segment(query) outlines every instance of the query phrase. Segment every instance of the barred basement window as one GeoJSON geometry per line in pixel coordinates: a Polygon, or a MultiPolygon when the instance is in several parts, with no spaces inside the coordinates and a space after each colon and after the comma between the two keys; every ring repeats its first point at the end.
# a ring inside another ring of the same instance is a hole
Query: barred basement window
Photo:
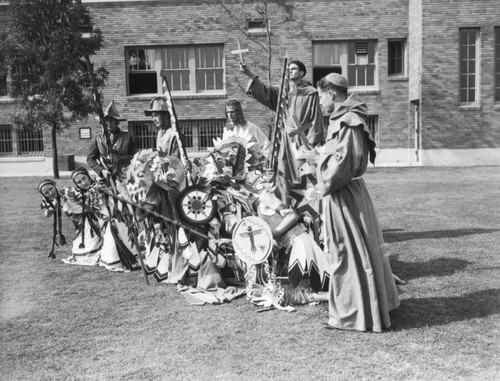
{"type": "Polygon", "coordinates": [[[0,156],[6,157],[25,156],[43,156],[44,147],[43,144],[43,134],[42,130],[17,130],[12,127],[12,125],[0,125],[0,156]]]}
{"type": "Polygon", "coordinates": [[[137,149],[148,149],[156,147],[156,143],[157,131],[152,121],[128,121],[128,130],[132,137],[134,141],[135,145],[137,149]]]}
{"type": "MultiPolygon", "coordinates": [[[[222,137],[223,129],[226,123],[225,119],[207,119],[205,120],[181,120],[178,122],[181,129],[185,136],[185,145],[188,152],[196,153],[207,152],[208,147],[213,147],[213,138],[222,137]]],[[[129,131],[133,138],[137,148],[141,149],[156,148],[156,143],[157,131],[152,121],[136,121],[134,122],[129,122],[128,127],[129,131]]]]}

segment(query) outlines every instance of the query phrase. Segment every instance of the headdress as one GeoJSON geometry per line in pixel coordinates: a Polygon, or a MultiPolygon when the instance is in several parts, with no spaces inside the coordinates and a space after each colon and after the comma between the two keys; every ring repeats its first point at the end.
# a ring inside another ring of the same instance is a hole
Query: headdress
{"type": "Polygon", "coordinates": [[[163,96],[159,96],[154,98],[150,101],[150,109],[146,110],[144,110],[145,115],[147,116],[151,116],[153,112],[158,112],[167,113],[170,115],[169,109],[167,103],[167,99],[163,96]]]}
{"type": "Polygon", "coordinates": [[[42,188],[47,185],[54,185],[52,186],[56,187],[56,183],[53,180],[49,179],[43,179],[38,186],[38,190],[41,194],[42,192],[42,188]]]}
{"type": "Polygon", "coordinates": [[[116,107],[113,100],[108,106],[104,111],[104,115],[105,119],[107,117],[115,119],[118,121],[126,121],[126,119],[121,118],[116,107]]]}

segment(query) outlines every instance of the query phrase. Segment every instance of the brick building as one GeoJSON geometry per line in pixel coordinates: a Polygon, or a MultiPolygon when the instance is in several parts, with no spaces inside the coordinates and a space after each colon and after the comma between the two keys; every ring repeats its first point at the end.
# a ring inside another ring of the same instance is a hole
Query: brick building
{"type": "MultiPolygon", "coordinates": [[[[294,18],[284,22],[289,14],[271,1],[269,12],[273,42],[272,79],[278,83],[284,55],[303,61],[309,70],[305,78],[312,82],[329,72],[336,71],[346,76],[353,91],[357,92],[368,102],[370,117],[369,123],[378,143],[377,164],[432,165],[483,165],[500,164],[500,4],[495,0],[459,0],[299,1],[291,0],[294,18]]],[[[166,77],[169,81],[180,123],[187,136],[187,145],[191,155],[203,155],[213,136],[220,135],[225,120],[224,106],[228,99],[237,98],[242,102],[247,118],[264,128],[271,114],[243,93],[247,79],[238,72],[239,56],[230,52],[237,49],[237,41],[250,50],[243,58],[256,74],[267,77],[260,65],[268,59],[260,47],[246,38],[238,28],[242,28],[260,43],[266,43],[259,15],[250,13],[250,9],[230,8],[236,14],[232,19],[217,5],[217,1],[186,0],[84,1],[92,12],[94,24],[102,30],[106,42],[94,61],[106,64],[110,74],[104,93],[104,105],[114,100],[122,117],[128,118],[121,126],[133,134],[140,147],[153,147],[155,133],[150,122],[143,112],[153,95],[161,92],[162,78],[166,77]]],[[[0,154],[0,173],[18,172],[51,173],[50,132],[38,133],[12,130],[8,117],[17,107],[5,90],[5,86],[0,86],[0,154]]],[[[63,171],[67,155],[74,155],[76,165],[84,163],[90,139],[100,128],[95,118],[90,118],[57,137],[63,171]]],[[[0,25],[5,20],[7,1],[0,1],[0,25]]]]}

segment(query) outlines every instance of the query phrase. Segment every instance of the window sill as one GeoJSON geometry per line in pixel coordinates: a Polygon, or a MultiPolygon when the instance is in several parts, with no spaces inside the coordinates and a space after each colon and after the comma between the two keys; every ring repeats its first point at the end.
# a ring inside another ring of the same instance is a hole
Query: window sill
{"type": "Polygon", "coordinates": [[[500,104],[494,104],[493,106],[493,110],[498,111],[500,111],[500,104]]]}
{"type": "Polygon", "coordinates": [[[15,99],[9,96],[0,96],[0,104],[12,104],[16,102],[15,99]]]}
{"type": "Polygon", "coordinates": [[[460,110],[458,111],[479,111],[483,108],[481,106],[476,104],[472,104],[468,105],[462,104],[463,105],[459,105],[458,109],[460,110]]]}
{"type": "MultiPolygon", "coordinates": [[[[173,99],[207,99],[226,98],[228,93],[224,92],[222,93],[208,93],[186,94],[172,94],[173,99]]],[[[147,100],[149,102],[152,98],[157,97],[163,94],[142,94],[140,95],[131,95],[127,96],[127,100],[132,101],[143,101],[147,100]]]]}
{"type": "Polygon", "coordinates": [[[376,95],[380,94],[380,90],[378,89],[362,89],[350,88],[348,91],[349,94],[354,93],[355,93],[363,95],[376,95]]]}
{"type": "Polygon", "coordinates": [[[408,81],[408,76],[402,75],[395,75],[391,76],[388,76],[388,81],[393,82],[397,82],[408,81]]]}
{"type": "Polygon", "coordinates": [[[5,157],[0,157],[0,162],[36,162],[45,161],[45,157],[41,156],[7,156],[5,157]]]}

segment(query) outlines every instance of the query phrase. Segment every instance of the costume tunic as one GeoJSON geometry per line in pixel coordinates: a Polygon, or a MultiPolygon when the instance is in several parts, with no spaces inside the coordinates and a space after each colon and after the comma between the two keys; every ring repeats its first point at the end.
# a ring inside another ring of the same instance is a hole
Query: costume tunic
{"type": "Polygon", "coordinates": [[[179,148],[175,134],[174,130],[171,128],[166,129],[161,129],[158,131],[156,149],[161,152],[168,156],[175,156],[179,157],[180,155],[179,148]]]}
{"type": "Polygon", "coordinates": [[[319,157],[317,171],[318,183],[324,196],[323,201],[323,214],[325,237],[325,249],[330,263],[329,312],[329,325],[341,329],[359,330],[364,331],[368,329],[378,332],[391,326],[389,312],[399,305],[399,299],[389,262],[384,247],[384,243],[379,223],[364,181],[361,177],[365,171],[370,157],[373,163],[375,156],[374,143],[366,126],[367,108],[354,93],[330,117],[327,140],[323,154],[319,157]]]}
{"type": "MultiPolygon", "coordinates": [[[[135,146],[129,133],[118,129],[117,133],[111,134],[110,132],[110,138],[112,147],[112,151],[110,156],[112,171],[116,172],[117,168],[126,166],[135,152],[135,146]]],[[[99,176],[104,168],[103,163],[103,158],[108,159],[108,149],[104,133],[101,132],[96,135],[94,140],[92,143],[87,156],[87,163],[99,176]]]]}

